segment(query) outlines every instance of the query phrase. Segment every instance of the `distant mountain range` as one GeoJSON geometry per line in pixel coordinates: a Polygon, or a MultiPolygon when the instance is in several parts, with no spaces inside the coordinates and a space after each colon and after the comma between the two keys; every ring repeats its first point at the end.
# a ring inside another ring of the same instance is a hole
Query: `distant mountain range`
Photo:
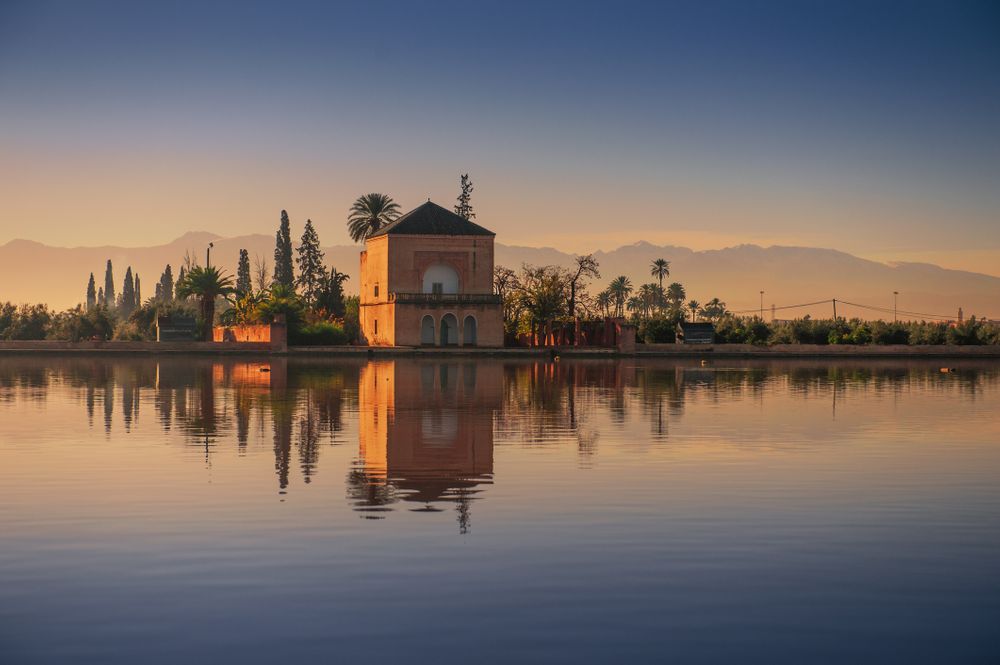
{"type": "MultiPolygon", "coordinates": [[[[781,306],[832,299],[892,309],[893,291],[899,291],[899,310],[955,317],[960,306],[968,314],[1000,318],[1000,277],[948,269],[924,263],[880,263],[830,249],[800,247],[743,245],[717,250],[695,251],[688,248],[637,243],[595,253],[602,274],[597,290],[617,275],[627,275],[635,286],[650,281],[649,264],[661,256],[672,263],[668,282],[681,281],[690,297],[703,303],[717,296],[733,310],[758,309],[761,289],[764,293],[765,313],[769,317],[771,304],[781,306]]],[[[206,245],[213,241],[212,262],[234,274],[240,248],[249,249],[251,260],[258,255],[272,264],[274,237],[260,234],[226,238],[207,232],[190,232],[165,245],[135,248],[109,246],[64,248],[19,239],[0,246],[0,301],[43,302],[60,309],[84,301],[88,276],[92,271],[99,286],[103,284],[106,259],[113,261],[117,291],[129,265],[142,277],[143,297],[151,296],[165,264],[173,265],[175,276],[187,253],[204,263],[206,245]]],[[[574,255],[553,249],[496,244],[496,262],[516,269],[523,263],[569,265],[574,255]]],[[[356,289],[360,246],[325,246],[327,264],[351,275],[347,291],[356,289]]],[[[830,316],[832,306],[825,304],[801,309],[778,311],[778,318],[792,318],[806,314],[830,316]]],[[[878,317],[879,313],[842,304],[837,307],[839,315],[878,317]]]]}

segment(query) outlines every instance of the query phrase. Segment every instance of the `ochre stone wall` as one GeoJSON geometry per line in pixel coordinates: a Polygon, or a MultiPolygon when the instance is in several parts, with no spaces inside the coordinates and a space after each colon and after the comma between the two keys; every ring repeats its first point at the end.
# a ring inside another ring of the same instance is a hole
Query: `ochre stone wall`
{"type": "Polygon", "coordinates": [[[378,302],[360,306],[360,322],[363,338],[362,342],[372,346],[393,346],[398,345],[395,332],[396,307],[388,302],[378,302]],[[378,322],[376,334],[376,321],[378,322]]]}
{"type": "Polygon", "coordinates": [[[441,319],[447,314],[455,315],[458,326],[459,346],[469,345],[464,338],[464,320],[471,315],[476,319],[476,346],[503,347],[502,309],[497,305],[451,305],[398,304],[390,302],[390,293],[422,293],[424,271],[438,263],[453,267],[459,276],[459,294],[491,294],[494,253],[494,238],[486,236],[419,236],[385,235],[368,240],[360,258],[360,316],[362,343],[374,346],[421,346],[421,322],[424,316],[430,315],[435,321],[435,344],[440,343],[441,319]]]}
{"type": "Polygon", "coordinates": [[[433,318],[435,326],[435,344],[440,344],[441,319],[449,313],[455,316],[458,326],[458,346],[497,347],[503,346],[503,331],[502,314],[498,306],[484,305],[448,305],[433,307],[414,304],[400,304],[395,306],[395,344],[401,346],[421,346],[421,325],[423,317],[428,315],[433,318]],[[474,345],[464,338],[464,322],[466,317],[471,315],[477,320],[477,338],[474,345]]]}
{"type": "Polygon", "coordinates": [[[459,293],[484,294],[492,293],[493,252],[493,238],[488,236],[388,236],[388,268],[389,286],[392,291],[404,293],[421,293],[423,273],[431,264],[440,263],[451,266],[459,273],[459,293]]]}
{"type": "Polygon", "coordinates": [[[213,342],[237,342],[244,343],[248,342],[271,343],[271,325],[267,324],[261,324],[259,325],[240,325],[228,327],[216,326],[213,329],[213,342]]]}

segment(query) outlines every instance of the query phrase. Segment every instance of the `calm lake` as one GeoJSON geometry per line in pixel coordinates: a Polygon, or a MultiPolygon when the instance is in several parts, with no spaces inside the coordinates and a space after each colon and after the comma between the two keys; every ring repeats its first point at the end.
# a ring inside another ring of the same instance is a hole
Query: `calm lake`
{"type": "Polygon", "coordinates": [[[953,373],[934,362],[690,361],[574,361],[388,360],[41,357],[0,357],[0,663],[267,663],[372,661],[421,663],[816,662],[996,663],[1000,658],[1000,364],[951,362],[953,373]]]}

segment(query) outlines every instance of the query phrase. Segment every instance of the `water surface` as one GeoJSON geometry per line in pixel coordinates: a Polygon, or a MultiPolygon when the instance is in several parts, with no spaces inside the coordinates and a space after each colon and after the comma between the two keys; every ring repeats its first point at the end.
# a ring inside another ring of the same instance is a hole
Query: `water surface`
{"type": "Polygon", "coordinates": [[[942,374],[937,363],[883,362],[597,361],[321,360],[174,358],[1,357],[0,362],[0,663],[300,662],[304,659],[427,662],[996,662],[1000,652],[1000,364],[968,363],[942,374]]]}

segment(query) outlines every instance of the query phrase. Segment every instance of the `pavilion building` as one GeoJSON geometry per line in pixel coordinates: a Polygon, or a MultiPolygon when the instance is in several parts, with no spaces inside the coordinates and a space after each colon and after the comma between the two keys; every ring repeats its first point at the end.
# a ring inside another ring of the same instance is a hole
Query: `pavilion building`
{"type": "Polygon", "coordinates": [[[428,201],[369,236],[360,257],[360,320],[363,343],[373,346],[468,346],[499,347],[503,345],[503,324],[500,297],[493,293],[494,233],[440,206],[428,201]]]}

